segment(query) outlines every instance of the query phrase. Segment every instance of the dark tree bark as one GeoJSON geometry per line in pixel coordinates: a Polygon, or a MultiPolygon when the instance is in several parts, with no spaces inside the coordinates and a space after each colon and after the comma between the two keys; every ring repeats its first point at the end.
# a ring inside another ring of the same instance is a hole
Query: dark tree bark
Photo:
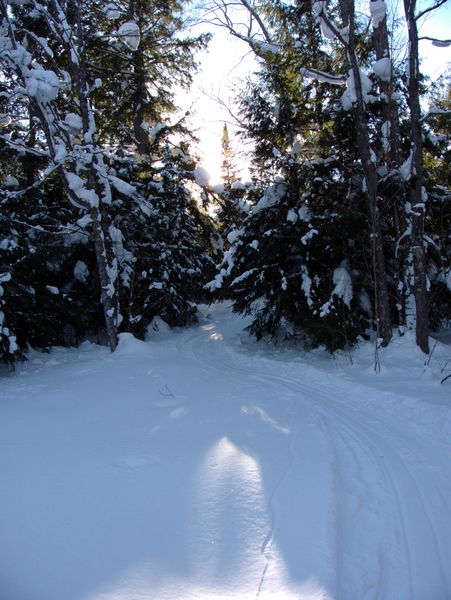
{"type": "Polygon", "coordinates": [[[414,282],[413,291],[415,299],[416,321],[416,342],[423,352],[429,353],[429,302],[427,289],[426,268],[426,260],[424,244],[424,229],[426,194],[424,187],[423,147],[422,134],[419,77],[420,79],[417,18],[415,14],[416,0],[404,0],[404,7],[408,33],[409,46],[408,67],[408,102],[410,111],[411,145],[412,158],[409,185],[410,217],[411,223],[411,247],[414,276],[414,282]]]}
{"type": "MultiPolygon", "coordinates": [[[[59,0],[50,0],[45,6],[36,4],[37,9],[42,12],[49,31],[62,45],[67,56],[67,63],[71,78],[71,88],[69,96],[73,98],[76,109],[80,111],[82,122],[82,141],[77,143],[77,159],[79,172],[83,171],[87,182],[82,194],[76,192],[71,188],[69,175],[60,164],[58,170],[62,177],[68,196],[77,207],[87,209],[91,215],[94,245],[101,288],[101,295],[106,329],[111,350],[117,347],[117,326],[119,319],[119,308],[117,284],[117,263],[111,238],[108,205],[111,201],[111,189],[105,173],[102,154],[98,142],[94,112],[89,99],[89,89],[86,76],[84,31],[81,16],[82,0],[71,0],[68,6],[61,4],[59,0]],[[70,13],[71,23],[67,22],[70,13]]],[[[50,157],[57,166],[57,142],[63,142],[68,152],[74,151],[75,147],[73,140],[64,123],[63,114],[45,98],[39,99],[31,94],[28,99],[30,104],[30,114],[38,118],[46,140],[50,157]]],[[[14,28],[10,24],[7,4],[5,0],[1,0],[0,5],[2,15],[8,26],[12,48],[17,49],[18,44],[16,40],[14,28]]],[[[26,89],[26,70],[19,60],[15,65],[16,73],[26,89]]]]}
{"type": "MultiPolygon", "coordinates": [[[[397,321],[398,327],[403,330],[406,323],[406,305],[408,290],[406,273],[409,248],[408,240],[405,236],[408,223],[405,208],[406,199],[402,193],[398,194],[394,197],[391,189],[389,197],[384,198],[384,203],[390,203],[392,206],[395,235],[398,245],[396,252],[396,269],[395,278],[397,321]]],[[[393,66],[391,62],[389,79],[383,78],[379,80],[379,86],[381,93],[385,96],[385,101],[382,105],[382,113],[381,136],[388,145],[382,148],[383,154],[382,159],[387,168],[388,172],[398,171],[402,161],[401,137],[400,133],[398,104],[394,97],[393,66]],[[387,126],[389,130],[387,136],[387,126]]],[[[387,15],[373,31],[373,37],[376,56],[376,60],[391,59],[387,20],[387,15]]]]}
{"type": "Polygon", "coordinates": [[[76,25],[78,60],[70,62],[71,74],[77,96],[83,124],[83,144],[88,163],[85,165],[88,177],[88,190],[93,192],[97,198],[97,202],[92,202],[89,209],[92,222],[91,227],[96,257],[97,267],[101,289],[101,296],[106,330],[110,348],[113,352],[116,348],[118,342],[117,333],[117,325],[119,317],[119,298],[117,286],[118,281],[117,264],[110,232],[110,220],[108,212],[108,205],[111,201],[111,191],[110,186],[104,175],[103,159],[99,147],[94,114],[89,97],[89,88],[87,82],[84,54],[85,43],[80,10],[80,0],[73,0],[73,8],[77,18],[76,25]]]}
{"type": "Polygon", "coordinates": [[[366,184],[367,210],[371,228],[372,261],[375,295],[376,323],[378,335],[382,340],[382,345],[388,345],[392,336],[392,327],[382,233],[380,223],[378,188],[378,179],[376,164],[372,158],[369,136],[368,123],[362,89],[361,76],[355,45],[354,27],[355,13],[354,0],[340,0],[339,4],[343,27],[349,27],[349,37],[346,45],[348,66],[354,77],[356,97],[355,110],[357,146],[366,184]]]}

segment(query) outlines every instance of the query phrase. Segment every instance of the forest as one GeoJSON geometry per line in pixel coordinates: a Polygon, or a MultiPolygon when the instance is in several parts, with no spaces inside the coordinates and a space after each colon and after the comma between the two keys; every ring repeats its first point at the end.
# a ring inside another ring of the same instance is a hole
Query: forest
{"type": "Polygon", "coordinates": [[[417,345],[427,354],[430,350],[429,334],[449,325],[451,303],[450,204],[450,126],[451,100],[449,72],[433,82],[421,70],[420,45],[449,46],[450,40],[420,37],[419,24],[445,2],[405,0],[395,15],[383,0],[358,3],[351,0],[283,0],[182,2],[175,0],[1,0],[0,77],[0,360],[8,364],[26,358],[28,350],[76,346],[85,340],[106,344],[114,352],[120,332],[128,332],[142,340],[156,316],[172,327],[195,323],[198,305],[226,299],[233,301],[233,310],[251,318],[249,329],[258,339],[292,342],[306,348],[349,349],[361,338],[387,347],[393,338],[413,329],[417,345]],[[255,55],[258,67],[238,89],[232,111],[239,123],[239,140],[249,148],[250,181],[242,181],[226,124],[222,139],[222,185],[212,187],[196,153],[196,136],[188,115],[177,110],[177,91],[189,92],[198,59],[218,26],[226,29],[255,55]],[[210,23],[211,33],[193,34],[195,20],[210,23]]]}
{"type": "Polygon", "coordinates": [[[451,73],[445,62],[428,71],[429,55],[449,56],[451,43],[432,22],[451,16],[442,0],[0,0],[0,600],[449,600],[451,596],[451,249],[450,245],[451,157],[451,73]],[[216,98],[217,117],[203,113],[195,90],[209,57],[215,71],[238,46],[253,65],[233,86],[233,96],[216,98]],[[203,143],[217,137],[206,151],[220,160],[221,181],[209,176],[203,143]]]}

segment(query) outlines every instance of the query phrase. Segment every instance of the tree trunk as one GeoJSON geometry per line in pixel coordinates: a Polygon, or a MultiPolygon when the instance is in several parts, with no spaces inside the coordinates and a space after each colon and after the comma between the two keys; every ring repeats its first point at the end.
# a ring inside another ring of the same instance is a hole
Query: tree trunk
{"type": "MultiPolygon", "coordinates": [[[[143,128],[145,121],[145,105],[148,95],[148,91],[146,85],[146,72],[143,45],[141,42],[137,49],[133,53],[132,64],[134,76],[133,84],[134,90],[131,99],[133,114],[133,130],[138,152],[141,156],[149,155],[151,150],[151,146],[148,132],[143,128]]],[[[128,18],[136,22],[139,26],[141,33],[146,26],[146,23],[142,16],[144,7],[142,5],[142,1],[129,0],[128,18]]]]}
{"type": "Polygon", "coordinates": [[[103,160],[97,144],[97,136],[94,113],[89,98],[89,91],[86,78],[86,71],[83,51],[84,47],[83,30],[80,15],[80,2],[76,0],[78,58],[77,62],[71,62],[71,73],[75,86],[83,124],[83,143],[84,157],[88,178],[88,189],[94,192],[98,202],[90,202],[90,214],[92,221],[92,229],[98,273],[101,287],[101,296],[106,330],[111,351],[115,350],[118,342],[117,335],[117,329],[119,318],[119,298],[117,286],[118,281],[117,264],[110,232],[110,221],[108,213],[108,206],[111,202],[111,191],[109,183],[104,174],[103,160]]]}
{"type": "Polygon", "coordinates": [[[423,149],[419,81],[419,74],[418,30],[415,15],[416,0],[404,0],[404,5],[409,41],[408,74],[408,102],[410,111],[411,143],[412,158],[409,185],[410,216],[411,222],[411,245],[414,279],[413,291],[415,299],[416,331],[416,342],[423,352],[429,353],[429,304],[427,288],[426,267],[426,258],[424,244],[424,229],[426,192],[423,186],[424,182],[423,149]]]}
{"type": "Polygon", "coordinates": [[[376,324],[378,337],[382,339],[383,345],[388,345],[392,336],[392,329],[385,261],[378,203],[378,177],[370,146],[368,125],[362,89],[361,75],[355,48],[354,27],[355,6],[353,0],[340,0],[340,10],[344,28],[349,26],[349,38],[347,46],[347,53],[348,67],[354,78],[356,97],[355,109],[357,145],[366,185],[367,209],[371,227],[372,261],[375,296],[376,324]]]}
{"type": "MultiPolygon", "coordinates": [[[[397,297],[396,306],[398,326],[400,332],[404,330],[406,322],[406,305],[408,290],[408,283],[406,276],[408,256],[408,242],[404,238],[408,223],[405,208],[406,199],[402,193],[394,195],[390,189],[390,197],[384,198],[384,203],[392,204],[394,229],[397,242],[396,255],[395,288],[397,297]]],[[[392,61],[389,80],[379,79],[379,88],[385,99],[382,105],[382,114],[381,137],[383,141],[383,154],[382,158],[388,172],[398,171],[402,161],[402,154],[398,105],[393,96],[394,91],[393,76],[393,67],[392,61]]],[[[387,16],[373,30],[373,37],[376,56],[376,60],[388,59],[391,61],[387,22],[387,16]]]]}
{"type": "Polygon", "coordinates": [[[117,322],[118,312],[117,291],[111,276],[111,257],[113,250],[110,235],[106,237],[104,232],[109,230],[109,224],[105,214],[103,216],[97,207],[91,207],[90,212],[92,223],[92,230],[97,266],[101,289],[101,298],[104,314],[106,331],[111,351],[115,350],[117,346],[117,322]]]}

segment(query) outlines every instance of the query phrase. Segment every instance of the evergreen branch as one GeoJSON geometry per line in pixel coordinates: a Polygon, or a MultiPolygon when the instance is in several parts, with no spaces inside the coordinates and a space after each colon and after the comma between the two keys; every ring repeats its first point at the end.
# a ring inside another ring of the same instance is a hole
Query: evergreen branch
{"type": "Polygon", "coordinates": [[[12,198],[16,198],[24,195],[30,191],[37,189],[44,184],[47,179],[67,161],[63,161],[65,162],[60,162],[52,164],[44,173],[41,179],[35,182],[31,185],[16,192],[6,192],[7,199],[12,198]]]}

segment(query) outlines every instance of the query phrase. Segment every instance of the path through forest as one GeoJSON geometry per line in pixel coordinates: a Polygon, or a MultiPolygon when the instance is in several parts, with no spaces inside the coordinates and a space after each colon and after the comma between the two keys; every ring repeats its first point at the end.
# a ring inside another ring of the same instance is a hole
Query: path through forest
{"type": "Polygon", "coordinates": [[[123,334],[116,354],[89,343],[77,349],[54,349],[50,355],[33,354],[31,361],[0,382],[0,599],[5,600],[210,600],[236,599],[313,600],[338,599],[445,600],[451,598],[451,425],[448,387],[438,382],[451,352],[439,344],[428,367],[410,339],[399,340],[381,354],[382,373],[373,372],[373,348],[367,344],[353,354],[353,365],[345,352],[332,359],[320,350],[308,355],[254,343],[242,331],[246,323],[224,304],[203,309],[200,325],[173,333],[162,328],[145,343],[123,334]]]}

